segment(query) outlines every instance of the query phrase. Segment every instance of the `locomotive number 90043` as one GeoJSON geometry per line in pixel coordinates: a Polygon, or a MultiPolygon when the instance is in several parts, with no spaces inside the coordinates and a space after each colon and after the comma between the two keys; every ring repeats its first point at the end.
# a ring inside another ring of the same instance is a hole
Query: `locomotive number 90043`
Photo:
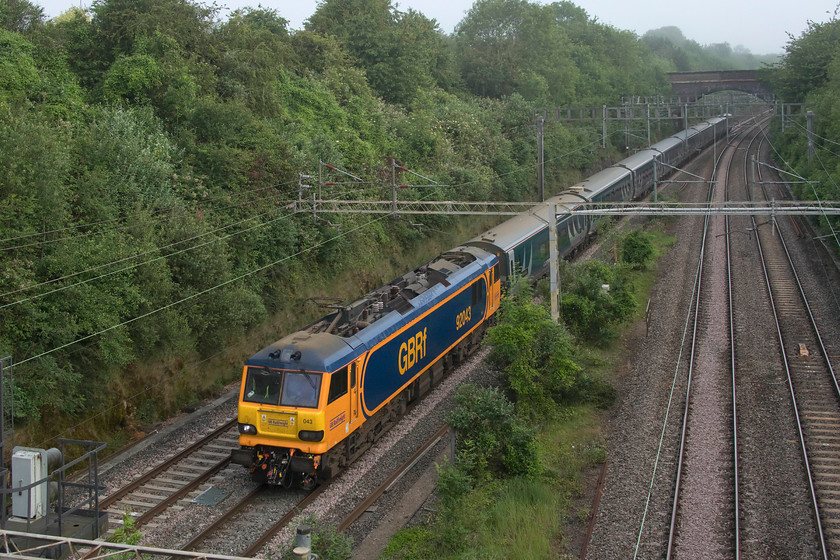
{"type": "Polygon", "coordinates": [[[456,318],[456,330],[459,330],[471,321],[471,308],[468,307],[463,311],[458,314],[456,318]]]}

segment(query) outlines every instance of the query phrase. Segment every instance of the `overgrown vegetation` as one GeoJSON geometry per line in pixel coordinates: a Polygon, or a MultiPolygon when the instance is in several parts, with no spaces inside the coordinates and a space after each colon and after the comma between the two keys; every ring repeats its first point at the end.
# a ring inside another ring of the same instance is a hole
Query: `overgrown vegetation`
{"type": "Polygon", "coordinates": [[[707,45],[701,45],[695,41],[686,38],[679,28],[672,26],[668,26],[646,32],[642,39],[652,52],[668,62],[669,71],[733,70],[756,69],[761,68],[765,65],[777,62],[781,53],[770,53],[754,54],[742,46],[733,47],[728,43],[722,43],[707,45]]]}
{"type": "MultiPolygon", "coordinates": [[[[0,355],[14,357],[15,418],[21,440],[46,446],[61,426],[72,426],[73,437],[102,439],[119,427],[131,430],[166,416],[237,378],[243,358],[321,312],[304,300],[325,293],[347,299],[388,280],[438,248],[455,245],[487,224],[474,224],[456,239],[435,233],[461,227],[464,221],[428,216],[421,225],[391,218],[331,215],[328,222],[288,212],[282,204],[313,192],[297,184],[315,185],[320,169],[324,198],[377,199],[390,196],[390,184],[413,181],[404,171],[392,179],[393,161],[454,188],[400,189],[401,198],[526,201],[535,198],[536,138],[529,126],[533,107],[616,103],[621,95],[665,93],[667,63],[634,34],[603,25],[569,1],[543,5],[522,0],[479,0],[450,37],[420,12],[398,10],[390,0],[325,0],[302,30],[290,30],[280,11],[259,7],[238,10],[222,21],[217,7],[184,0],[95,0],[88,11],[75,8],[48,22],[39,6],[26,0],[4,0],[0,6],[0,355]],[[365,179],[361,184],[318,164],[322,161],[365,179]]],[[[591,170],[602,157],[617,159],[624,147],[620,137],[599,153],[596,127],[549,126],[545,147],[547,194],[555,193],[591,170]]]]}
{"type": "MultiPolygon", "coordinates": [[[[806,200],[840,200],[840,156],[836,147],[840,140],[840,21],[836,10],[826,22],[809,22],[808,28],[797,37],[791,37],[780,62],[765,72],[764,79],[772,83],[777,94],[784,102],[804,103],[806,109],[813,111],[814,141],[814,157],[809,161],[806,117],[802,115],[786,119],[784,130],[779,119],[774,119],[772,131],[773,157],[786,174],[783,179],[794,181],[793,189],[798,198],[806,200]]],[[[814,221],[825,235],[832,235],[840,225],[837,216],[822,216],[814,221]]],[[[831,245],[839,254],[838,244],[835,238],[831,245]]]]}
{"type": "MultiPolygon", "coordinates": [[[[563,267],[564,286],[571,286],[563,296],[563,321],[559,324],[552,322],[542,285],[537,300],[528,284],[516,283],[502,306],[499,323],[490,329],[486,341],[491,347],[490,364],[501,371],[501,389],[463,386],[457,390],[455,407],[448,420],[458,436],[457,460],[439,466],[437,513],[427,524],[403,530],[393,539],[383,557],[392,560],[479,558],[558,558],[566,520],[586,521],[588,510],[573,511],[573,500],[582,490],[584,469],[606,461],[606,448],[600,431],[599,410],[611,405],[616,394],[610,383],[611,354],[618,330],[637,314],[648,293],[633,286],[650,287],[655,271],[638,266],[638,262],[611,264],[595,260],[563,267]],[[583,337],[573,334],[572,324],[581,324],[579,319],[565,308],[567,298],[575,302],[574,309],[589,308],[583,337]],[[611,282],[609,290],[601,287],[605,281],[611,282]]],[[[652,230],[637,230],[616,239],[620,245],[645,245],[643,263],[665,249],[672,240],[656,232],[662,229],[654,225],[652,230]]]]}

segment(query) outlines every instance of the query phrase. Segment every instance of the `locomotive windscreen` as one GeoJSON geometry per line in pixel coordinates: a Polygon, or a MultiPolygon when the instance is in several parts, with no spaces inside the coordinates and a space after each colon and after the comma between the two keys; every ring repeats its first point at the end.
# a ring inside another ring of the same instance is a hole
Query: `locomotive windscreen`
{"type": "Polygon", "coordinates": [[[321,374],[315,373],[276,370],[263,367],[248,367],[247,381],[243,401],[279,406],[316,408],[318,404],[321,381],[321,374]]]}

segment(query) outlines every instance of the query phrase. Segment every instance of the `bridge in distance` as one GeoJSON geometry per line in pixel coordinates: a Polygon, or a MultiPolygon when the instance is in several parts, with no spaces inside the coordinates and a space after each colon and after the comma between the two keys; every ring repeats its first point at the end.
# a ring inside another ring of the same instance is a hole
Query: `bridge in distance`
{"type": "Polygon", "coordinates": [[[721,91],[739,91],[751,94],[763,99],[769,100],[773,98],[773,94],[768,85],[760,81],[757,70],[732,70],[728,71],[682,72],[667,73],[667,77],[671,85],[674,94],[684,98],[699,98],[705,95],[721,91]]]}

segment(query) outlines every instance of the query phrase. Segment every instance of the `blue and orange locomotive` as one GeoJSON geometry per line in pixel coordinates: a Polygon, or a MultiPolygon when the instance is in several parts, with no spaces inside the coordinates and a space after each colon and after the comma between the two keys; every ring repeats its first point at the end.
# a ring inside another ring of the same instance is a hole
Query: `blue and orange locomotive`
{"type": "Polygon", "coordinates": [[[245,363],[241,385],[238,414],[240,448],[232,450],[232,460],[249,468],[255,480],[272,485],[313,487],[319,479],[329,479],[364,452],[403,415],[408,405],[428,392],[449,371],[477,348],[487,327],[499,307],[503,285],[514,275],[536,277],[546,272],[549,256],[549,222],[556,228],[559,256],[568,258],[590,238],[592,216],[572,212],[584,202],[624,202],[642,197],[652,189],[655,176],[663,177],[708,144],[728,136],[728,119],[717,117],[683,131],[605,169],[548,201],[555,204],[559,214],[549,217],[546,204],[516,216],[345,306],[333,306],[335,312],[261,350],[245,363]]]}

